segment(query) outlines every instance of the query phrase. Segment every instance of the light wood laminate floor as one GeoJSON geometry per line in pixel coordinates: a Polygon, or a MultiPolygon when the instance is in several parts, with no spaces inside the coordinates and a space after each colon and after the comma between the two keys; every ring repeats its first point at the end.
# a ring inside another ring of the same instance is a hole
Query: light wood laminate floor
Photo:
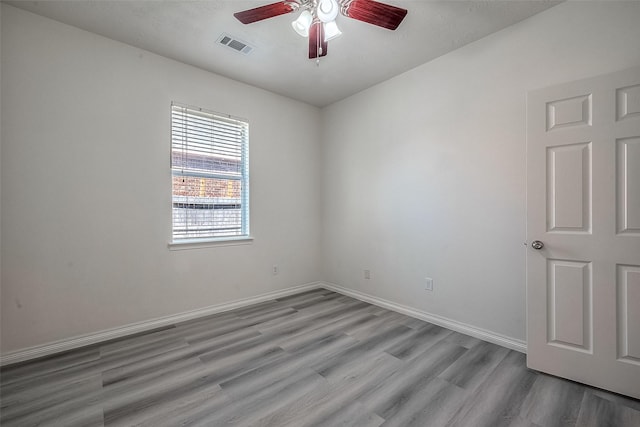
{"type": "Polygon", "coordinates": [[[7,427],[45,425],[68,426],[310,426],[469,426],[474,427],[617,426],[640,426],[640,401],[634,400],[528,370],[522,354],[326,290],[319,289],[141,334],[6,368],[0,372],[0,424],[7,427]]]}

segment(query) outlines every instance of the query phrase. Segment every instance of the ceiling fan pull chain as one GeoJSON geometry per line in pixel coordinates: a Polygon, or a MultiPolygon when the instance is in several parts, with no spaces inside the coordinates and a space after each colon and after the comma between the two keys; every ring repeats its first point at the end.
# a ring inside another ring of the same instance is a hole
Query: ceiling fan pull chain
{"type": "Polygon", "coordinates": [[[322,23],[320,23],[317,27],[317,39],[316,37],[317,43],[317,53],[316,66],[319,67],[320,63],[320,58],[322,55],[322,45],[321,38],[322,32],[321,34],[322,23]]]}

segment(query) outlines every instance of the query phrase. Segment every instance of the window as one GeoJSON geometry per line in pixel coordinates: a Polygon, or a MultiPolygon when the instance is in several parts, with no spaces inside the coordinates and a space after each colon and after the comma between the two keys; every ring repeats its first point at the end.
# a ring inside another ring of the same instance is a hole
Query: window
{"type": "Polygon", "coordinates": [[[175,243],[193,241],[218,239],[224,240],[249,236],[248,123],[242,120],[220,115],[197,108],[188,107],[172,103],[171,141],[172,197],[172,238],[175,243]]]}

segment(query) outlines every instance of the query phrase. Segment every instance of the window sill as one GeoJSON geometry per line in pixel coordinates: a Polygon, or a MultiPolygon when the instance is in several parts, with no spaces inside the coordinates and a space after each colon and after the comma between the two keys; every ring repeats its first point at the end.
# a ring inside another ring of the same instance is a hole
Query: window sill
{"type": "Polygon", "coordinates": [[[245,245],[251,244],[253,240],[253,236],[243,236],[241,237],[218,238],[206,239],[188,239],[173,241],[168,243],[169,250],[182,250],[217,247],[245,245]]]}

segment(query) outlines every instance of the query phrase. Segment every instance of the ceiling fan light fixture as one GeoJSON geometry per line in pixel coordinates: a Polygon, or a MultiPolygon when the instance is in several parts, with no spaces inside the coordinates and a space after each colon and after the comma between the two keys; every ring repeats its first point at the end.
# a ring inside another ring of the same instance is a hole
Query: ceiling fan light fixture
{"type": "Polygon", "coordinates": [[[341,14],[345,17],[395,31],[407,14],[408,10],[374,0],[281,0],[273,3],[234,13],[235,17],[243,24],[248,24],[290,13],[300,11],[300,15],[291,24],[293,29],[301,36],[308,39],[309,51],[309,58],[319,60],[319,58],[327,55],[328,41],[337,37],[342,34],[336,23],[337,15],[341,14]]]}
{"type": "Polygon", "coordinates": [[[342,33],[338,27],[335,21],[331,21],[323,24],[324,28],[324,38],[325,42],[327,42],[341,35],[342,33]]]}
{"type": "Polygon", "coordinates": [[[308,37],[309,33],[309,29],[311,25],[313,19],[312,15],[308,10],[304,10],[296,20],[292,22],[292,27],[300,36],[304,37],[308,37]]]}
{"type": "Polygon", "coordinates": [[[317,16],[323,23],[327,23],[335,20],[338,14],[340,8],[336,0],[320,0],[318,4],[316,12],[317,16]]]}

